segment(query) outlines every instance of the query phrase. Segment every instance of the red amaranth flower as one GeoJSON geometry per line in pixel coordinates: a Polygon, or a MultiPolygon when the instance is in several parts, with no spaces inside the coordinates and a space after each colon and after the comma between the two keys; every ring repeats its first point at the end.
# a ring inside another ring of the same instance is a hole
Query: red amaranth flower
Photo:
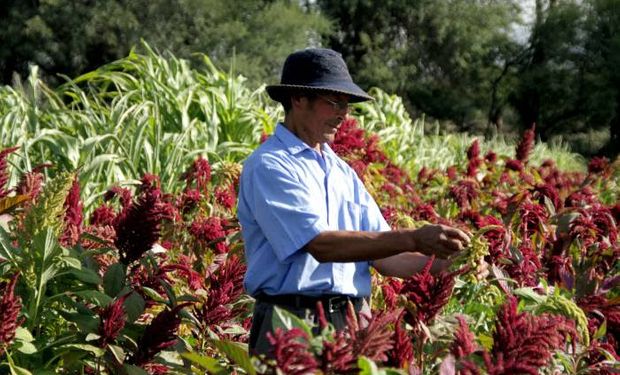
{"type": "Polygon", "coordinates": [[[0,284],[0,357],[1,357],[5,349],[15,337],[15,330],[21,325],[22,320],[18,319],[22,306],[22,301],[21,297],[15,294],[15,285],[19,276],[19,272],[13,275],[8,283],[4,282],[0,284]]]}
{"type": "Polygon", "coordinates": [[[429,272],[435,257],[431,257],[421,272],[419,272],[404,281],[400,294],[406,298],[405,306],[407,307],[407,313],[405,316],[405,320],[416,329],[419,329],[419,323],[428,324],[440,311],[447,303],[452,293],[456,276],[466,271],[465,269],[460,270],[450,273],[442,271],[434,275],[429,272]]]}
{"type": "Polygon", "coordinates": [[[200,243],[204,246],[214,249],[216,253],[221,254],[228,252],[228,248],[225,242],[226,238],[226,233],[222,225],[222,219],[218,217],[210,217],[206,218],[202,217],[198,217],[191,223],[189,230],[190,234],[200,243]]]}
{"type": "Polygon", "coordinates": [[[112,226],[114,222],[116,216],[116,212],[112,206],[106,204],[102,204],[94,210],[90,217],[89,221],[91,225],[96,226],[112,226]]]}
{"type": "Polygon", "coordinates": [[[588,164],[588,170],[589,174],[598,174],[604,172],[605,170],[609,165],[609,159],[605,157],[593,157],[588,164]]]}
{"type": "Polygon", "coordinates": [[[60,243],[67,247],[72,247],[78,242],[83,230],[82,226],[83,214],[83,205],[80,199],[80,187],[78,179],[76,178],[66,198],[64,205],[66,209],[64,219],[64,231],[60,238],[60,243]]]}
{"type": "Polygon", "coordinates": [[[581,207],[590,206],[595,204],[600,203],[596,194],[589,186],[585,186],[583,189],[575,191],[568,196],[565,201],[565,207],[581,207]]]}
{"type": "Polygon", "coordinates": [[[460,208],[465,208],[470,207],[472,201],[476,199],[479,195],[479,187],[478,183],[474,180],[470,179],[465,179],[457,182],[457,184],[450,187],[450,196],[455,199],[460,208]]]}
{"type": "Polygon", "coordinates": [[[115,240],[115,245],[119,251],[120,261],[125,264],[129,264],[141,258],[144,253],[152,248],[153,244],[159,239],[161,221],[168,218],[163,209],[163,204],[161,200],[161,193],[158,187],[146,186],[150,183],[145,180],[142,186],[142,193],[138,196],[137,201],[132,203],[129,207],[125,208],[115,219],[114,226],[117,236],[115,240]]]}
{"type": "Polygon", "coordinates": [[[363,181],[364,181],[367,168],[368,168],[368,164],[365,162],[361,160],[354,160],[349,162],[350,167],[354,170],[357,176],[363,181]]]}
{"type": "Polygon", "coordinates": [[[413,340],[404,326],[403,316],[406,313],[403,311],[395,323],[394,338],[394,346],[388,353],[388,360],[386,364],[390,366],[394,366],[400,368],[405,368],[410,367],[414,356],[413,340]]]}
{"type": "Polygon", "coordinates": [[[199,156],[188,169],[181,177],[182,179],[186,181],[186,188],[191,189],[193,184],[195,184],[195,187],[204,194],[206,194],[208,185],[211,179],[211,167],[207,159],[205,159],[201,156],[199,156]]]}
{"type": "Polygon", "coordinates": [[[466,175],[469,177],[475,178],[478,172],[478,168],[482,165],[482,161],[479,157],[475,159],[471,159],[468,163],[466,175]]]}
{"type": "Polygon", "coordinates": [[[7,184],[9,179],[9,174],[7,170],[8,165],[7,160],[8,155],[15,151],[19,149],[19,147],[10,148],[4,149],[0,152],[0,198],[6,197],[10,193],[10,189],[7,188],[7,184]]]}
{"type": "Polygon", "coordinates": [[[542,266],[539,257],[533,249],[527,243],[523,243],[518,249],[522,256],[521,259],[511,259],[513,263],[503,266],[510,276],[513,279],[521,286],[528,286],[533,287],[538,285],[538,281],[541,271],[542,266]]]}
{"type": "Polygon", "coordinates": [[[32,200],[36,200],[42,190],[44,175],[39,170],[33,171],[26,173],[21,176],[18,184],[15,189],[16,193],[19,195],[28,195],[32,200]]]}
{"type": "Polygon", "coordinates": [[[123,209],[127,209],[131,205],[132,201],[132,194],[129,189],[118,186],[113,186],[104,194],[103,198],[106,203],[116,197],[118,197],[119,200],[123,209]]]}
{"type": "Polygon", "coordinates": [[[384,301],[387,309],[391,310],[395,308],[397,303],[397,299],[403,286],[401,281],[397,279],[393,278],[387,278],[381,285],[383,296],[384,301]]]}
{"type": "Polygon", "coordinates": [[[587,315],[589,322],[592,322],[594,330],[590,332],[591,336],[599,327],[605,320],[607,327],[607,333],[613,337],[620,337],[620,301],[617,299],[609,299],[603,295],[594,295],[592,296],[586,296],[577,300],[577,303],[587,315]]]}
{"type": "Polygon", "coordinates": [[[532,151],[534,146],[535,130],[535,124],[533,124],[531,128],[525,131],[521,140],[516,149],[516,159],[523,163],[524,165],[527,164],[530,155],[532,151]]]}
{"type": "Polygon", "coordinates": [[[573,322],[561,316],[546,314],[535,316],[525,312],[517,313],[517,299],[513,296],[509,296],[497,315],[496,327],[493,337],[493,346],[490,354],[485,352],[484,361],[489,374],[522,373],[537,375],[539,368],[545,366],[551,358],[553,351],[564,347],[567,336],[577,337],[573,322]]]}
{"type": "Polygon", "coordinates": [[[21,297],[15,294],[15,286],[19,277],[19,273],[14,274],[8,283],[4,282],[0,284],[0,291],[1,295],[0,304],[0,357],[4,352],[5,348],[14,340],[16,328],[22,324],[18,317],[22,307],[21,297]]]}
{"type": "Polygon", "coordinates": [[[113,343],[118,336],[125,325],[127,315],[123,305],[130,293],[128,293],[113,301],[99,312],[100,319],[98,331],[100,337],[99,344],[101,348],[105,348],[108,344],[113,343]]]}
{"type": "Polygon", "coordinates": [[[432,222],[436,222],[440,217],[435,210],[431,203],[420,203],[415,206],[411,211],[410,216],[415,220],[423,220],[432,222]]]}
{"type": "Polygon", "coordinates": [[[224,263],[208,276],[208,295],[206,300],[200,307],[194,306],[194,311],[201,325],[203,330],[211,329],[215,326],[220,325],[232,319],[243,311],[238,309],[234,309],[228,305],[235,302],[243,293],[243,279],[246,269],[246,267],[237,256],[233,255],[228,257],[224,263]]]}
{"type": "Polygon", "coordinates": [[[549,212],[542,205],[533,203],[528,197],[520,203],[518,210],[521,220],[518,226],[523,236],[528,239],[535,233],[546,234],[546,229],[549,216],[549,212]]]}
{"type": "MultiPolygon", "coordinates": [[[[393,310],[374,314],[365,327],[361,327],[352,304],[348,303],[346,317],[347,325],[344,330],[334,332],[333,338],[324,341],[321,356],[321,370],[325,373],[349,373],[356,370],[356,359],[360,356],[364,356],[374,361],[387,361],[389,351],[393,346],[393,336],[389,326],[397,323],[397,318],[402,310],[393,310]]],[[[323,328],[326,323],[322,305],[319,301],[317,308],[320,323],[323,328]]]]}
{"type": "Polygon", "coordinates": [[[454,335],[454,340],[450,348],[451,354],[458,360],[468,356],[476,350],[475,335],[471,332],[467,323],[463,316],[456,316],[459,323],[459,326],[454,335]]]}
{"type": "Polygon", "coordinates": [[[171,309],[166,308],[157,315],[145,329],[137,344],[137,351],[129,358],[128,363],[140,366],[144,365],[152,361],[159,352],[169,347],[173,346],[176,342],[178,337],[177,333],[181,320],[179,314],[180,310],[192,303],[184,303],[178,305],[171,309]]]}
{"type": "Polygon", "coordinates": [[[519,160],[511,159],[507,159],[505,165],[506,169],[516,171],[522,171],[524,167],[522,162],[519,160]]]}
{"type": "Polygon", "coordinates": [[[467,152],[467,156],[470,161],[474,159],[477,159],[480,155],[480,147],[479,140],[476,138],[471,144],[468,149],[467,152]]]}
{"type": "Polygon", "coordinates": [[[220,205],[229,210],[233,208],[236,202],[236,193],[233,185],[229,185],[223,188],[217,187],[215,193],[216,200],[220,205]]]}
{"type": "Polygon", "coordinates": [[[489,164],[495,164],[495,163],[497,160],[497,155],[496,153],[492,151],[488,151],[484,158],[488,165],[489,164]]]}
{"type": "Polygon", "coordinates": [[[455,180],[457,177],[457,170],[456,166],[451,166],[446,169],[446,174],[449,180],[455,180]]]}
{"type": "Polygon", "coordinates": [[[266,336],[272,346],[271,351],[276,363],[276,368],[285,374],[298,375],[303,375],[315,372],[318,368],[318,363],[310,351],[309,344],[309,337],[304,331],[296,327],[286,331],[278,327],[273,334],[269,331],[266,336]]]}
{"type": "Polygon", "coordinates": [[[552,203],[556,211],[562,208],[562,202],[560,199],[558,190],[550,184],[546,183],[544,184],[537,184],[534,188],[529,190],[532,194],[532,198],[538,200],[539,204],[544,204],[545,200],[545,197],[552,203]]]}
{"type": "Polygon", "coordinates": [[[169,374],[171,369],[167,366],[163,364],[152,362],[150,363],[145,364],[141,367],[150,375],[165,375],[169,374]]]}
{"type": "Polygon", "coordinates": [[[186,279],[189,286],[191,290],[196,290],[204,288],[202,277],[199,273],[195,271],[191,263],[190,262],[189,257],[185,255],[181,255],[179,259],[177,264],[172,264],[161,267],[164,268],[166,272],[170,270],[175,270],[182,276],[186,279]]]}
{"type": "Polygon", "coordinates": [[[338,130],[331,146],[335,153],[342,157],[345,157],[354,153],[360,152],[365,148],[364,131],[357,127],[357,121],[353,118],[349,117],[343,121],[338,130]]]}

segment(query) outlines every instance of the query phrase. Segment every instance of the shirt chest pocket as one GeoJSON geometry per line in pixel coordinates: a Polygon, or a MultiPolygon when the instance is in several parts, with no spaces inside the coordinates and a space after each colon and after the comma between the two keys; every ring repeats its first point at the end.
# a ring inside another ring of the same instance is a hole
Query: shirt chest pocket
{"type": "Polygon", "coordinates": [[[339,218],[338,222],[340,230],[368,230],[368,206],[362,204],[344,200],[339,211],[339,218]]]}

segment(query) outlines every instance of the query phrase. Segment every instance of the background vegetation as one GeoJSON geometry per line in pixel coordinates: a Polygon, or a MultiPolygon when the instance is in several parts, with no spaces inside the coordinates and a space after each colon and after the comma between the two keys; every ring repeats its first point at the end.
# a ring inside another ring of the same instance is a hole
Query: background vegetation
{"type": "Polygon", "coordinates": [[[620,79],[617,67],[620,63],[620,0],[537,0],[530,2],[511,0],[468,1],[464,0],[429,0],[372,2],[360,0],[326,1],[242,0],[173,0],[134,1],[114,0],[88,1],[45,0],[33,1],[6,0],[0,4],[0,78],[5,85],[13,82],[15,73],[27,78],[30,64],[37,65],[45,82],[54,87],[65,82],[64,76],[73,77],[125,56],[144,39],[157,51],[170,51],[198,66],[203,58],[194,52],[207,54],[216,66],[242,74],[250,80],[250,87],[257,89],[265,82],[277,82],[281,64],[287,54],[296,49],[319,45],[331,47],[342,53],[356,79],[365,87],[377,87],[400,96],[411,117],[418,118],[424,113],[430,126],[440,119],[440,133],[460,131],[476,134],[514,136],[535,123],[541,140],[562,139],[583,155],[603,154],[613,158],[618,154],[620,119],[620,79]]]}

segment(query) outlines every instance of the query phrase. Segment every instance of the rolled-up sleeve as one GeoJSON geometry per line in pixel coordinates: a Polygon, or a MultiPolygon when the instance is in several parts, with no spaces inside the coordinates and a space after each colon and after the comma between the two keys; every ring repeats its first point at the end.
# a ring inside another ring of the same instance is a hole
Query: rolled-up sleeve
{"type": "Polygon", "coordinates": [[[264,157],[255,167],[252,174],[252,191],[253,211],[256,221],[274,250],[279,261],[286,264],[295,253],[303,247],[321,232],[329,228],[325,220],[325,207],[321,204],[321,198],[313,188],[307,184],[301,182],[299,176],[279,163],[264,157]]]}

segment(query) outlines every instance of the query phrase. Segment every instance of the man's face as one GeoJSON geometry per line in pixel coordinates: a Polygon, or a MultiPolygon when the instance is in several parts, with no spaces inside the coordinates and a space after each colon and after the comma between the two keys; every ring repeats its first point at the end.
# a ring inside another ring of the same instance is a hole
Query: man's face
{"type": "Polygon", "coordinates": [[[298,136],[307,143],[310,147],[320,147],[320,144],[326,142],[332,142],[340,125],[347,115],[348,109],[349,95],[331,93],[320,93],[312,98],[302,98],[300,105],[300,117],[301,129],[298,129],[298,136]]]}

